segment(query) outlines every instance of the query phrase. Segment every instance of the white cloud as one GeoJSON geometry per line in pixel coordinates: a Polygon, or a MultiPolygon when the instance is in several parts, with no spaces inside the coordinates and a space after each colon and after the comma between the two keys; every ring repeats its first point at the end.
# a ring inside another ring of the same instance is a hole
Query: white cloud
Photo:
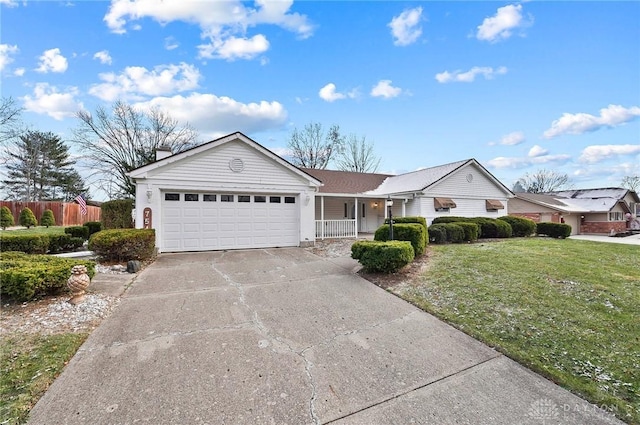
{"type": "Polygon", "coordinates": [[[517,157],[497,157],[487,162],[488,166],[496,169],[511,168],[522,168],[530,166],[551,163],[564,163],[571,159],[571,155],[562,154],[552,155],[544,154],[539,156],[517,157]]]}
{"type": "Polygon", "coordinates": [[[632,145],[629,144],[625,145],[595,145],[586,147],[582,152],[579,161],[589,163],[596,163],[609,158],[613,157],[640,154],[640,145],[632,145]]]}
{"type": "Polygon", "coordinates": [[[528,155],[530,157],[540,157],[548,154],[548,150],[543,148],[539,145],[535,145],[529,150],[528,155]]]}
{"type": "Polygon", "coordinates": [[[68,67],[68,63],[66,58],[62,55],[59,48],[55,48],[44,51],[43,53],[39,58],[39,66],[35,71],[43,73],[53,72],[58,73],[62,73],[66,71],[68,67]]]}
{"type": "Polygon", "coordinates": [[[90,89],[89,93],[105,101],[113,101],[120,98],[125,98],[140,100],[142,96],[157,96],[190,90],[197,88],[201,75],[198,69],[191,65],[184,63],[179,64],[159,65],[150,70],[143,67],[128,67],[118,75],[114,73],[103,73],[98,75],[103,83],[93,85],[90,89]]]}
{"type": "Polygon", "coordinates": [[[173,50],[179,47],[179,43],[174,37],[170,36],[164,39],[164,46],[166,50],[173,50]]]}
{"type": "Polygon", "coordinates": [[[19,5],[17,1],[13,0],[0,0],[0,4],[9,7],[18,7],[19,5]]]}
{"type": "Polygon", "coordinates": [[[101,50],[103,51],[96,52],[93,57],[95,59],[99,60],[102,64],[106,64],[111,65],[112,63],[112,59],[108,51],[106,50],[101,50]]]}
{"type": "Polygon", "coordinates": [[[319,91],[319,97],[328,102],[333,102],[333,101],[346,98],[346,95],[342,93],[336,92],[336,87],[334,83],[329,83],[323,87],[319,91]]]}
{"type": "Polygon", "coordinates": [[[283,105],[275,101],[270,102],[266,101],[247,103],[242,103],[228,97],[221,97],[211,94],[192,93],[188,96],[177,95],[172,97],[157,97],[146,102],[140,102],[133,105],[138,108],[158,107],[167,112],[174,118],[182,122],[188,122],[201,132],[204,136],[213,138],[241,130],[248,134],[278,128],[285,124],[287,117],[287,113],[283,105]]]}
{"type": "Polygon", "coordinates": [[[14,70],[14,75],[20,77],[24,75],[26,71],[26,69],[24,68],[18,68],[14,70]]]}
{"type": "Polygon", "coordinates": [[[370,93],[371,96],[376,97],[393,98],[398,96],[402,93],[402,89],[395,87],[391,86],[392,80],[381,80],[373,87],[370,93]]]}
{"type": "Polygon", "coordinates": [[[501,75],[506,74],[509,70],[504,66],[494,69],[491,67],[472,67],[469,71],[463,72],[460,69],[452,72],[446,71],[436,74],[435,78],[439,83],[460,82],[473,82],[477,75],[482,75],[486,79],[491,79],[496,75],[501,75]]]}
{"type": "Polygon", "coordinates": [[[400,15],[394,17],[388,25],[391,29],[391,33],[394,40],[394,45],[401,46],[405,46],[414,43],[419,38],[422,33],[422,29],[420,25],[422,12],[422,7],[416,7],[416,8],[403,11],[400,15]]]}
{"type": "Polygon", "coordinates": [[[199,57],[204,58],[210,58],[225,59],[231,61],[238,59],[251,59],[265,52],[269,49],[269,43],[264,35],[258,34],[251,38],[247,38],[229,37],[225,39],[212,39],[211,43],[198,46],[199,52],[199,57]]]}
{"type": "Polygon", "coordinates": [[[512,31],[518,27],[522,27],[530,23],[522,19],[522,5],[518,5],[509,5],[498,8],[494,16],[485,18],[480,26],[478,26],[476,35],[477,39],[485,41],[494,42],[501,40],[507,39],[512,36],[512,31]]]}
{"type": "Polygon", "coordinates": [[[520,131],[516,131],[505,135],[501,138],[499,142],[490,142],[489,145],[492,146],[496,145],[496,144],[508,146],[513,146],[521,144],[525,141],[525,137],[524,133],[520,131]]]}
{"type": "Polygon", "coordinates": [[[597,130],[604,127],[615,127],[631,121],[640,116],[640,107],[635,106],[630,108],[626,108],[619,105],[610,104],[607,108],[600,109],[600,115],[596,116],[585,113],[577,113],[575,114],[565,113],[557,120],[553,121],[550,128],[543,133],[543,136],[548,139],[565,134],[580,134],[597,130]]]}
{"type": "Polygon", "coordinates": [[[46,83],[37,83],[33,91],[33,96],[27,95],[22,98],[26,110],[40,114],[45,114],[57,120],[62,120],[68,117],[73,117],[77,111],[83,109],[83,104],[75,100],[79,90],[75,87],[70,87],[63,93],[59,92],[57,88],[46,83]]]}
{"type": "Polygon", "coordinates": [[[10,56],[16,54],[19,50],[17,45],[0,44],[0,71],[4,70],[6,66],[10,64],[14,59],[10,56]]]}
{"type": "Polygon", "coordinates": [[[112,0],[104,20],[112,32],[121,34],[127,32],[127,23],[147,18],[151,18],[163,25],[175,21],[181,21],[200,26],[202,38],[210,42],[199,46],[201,57],[229,59],[235,58],[250,59],[270,46],[263,34],[247,37],[247,30],[258,25],[275,25],[295,33],[301,38],[312,36],[314,28],[306,16],[289,11],[294,0],[271,1],[267,0],[257,0],[253,3],[256,7],[249,7],[241,0],[215,1],[187,1],[183,2],[171,1],[158,2],[157,0],[112,0]],[[239,55],[232,54],[239,51],[239,55]]]}

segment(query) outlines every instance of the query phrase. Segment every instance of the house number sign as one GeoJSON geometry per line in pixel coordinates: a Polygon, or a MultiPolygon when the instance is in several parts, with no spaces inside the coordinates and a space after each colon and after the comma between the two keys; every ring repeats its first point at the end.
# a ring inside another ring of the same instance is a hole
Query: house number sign
{"type": "Polygon", "coordinates": [[[144,229],[151,229],[152,227],[152,211],[150,207],[146,207],[143,211],[143,217],[144,229]]]}

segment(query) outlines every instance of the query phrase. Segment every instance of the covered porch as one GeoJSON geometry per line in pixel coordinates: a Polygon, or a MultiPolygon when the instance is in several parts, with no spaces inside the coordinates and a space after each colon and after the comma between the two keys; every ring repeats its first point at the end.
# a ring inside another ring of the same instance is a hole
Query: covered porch
{"type": "Polygon", "coordinates": [[[363,195],[323,194],[316,194],[316,209],[315,218],[316,239],[343,238],[357,238],[360,233],[374,233],[377,228],[383,224],[391,212],[392,216],[406,216],[406,200],[394,198],[390,199],[363,195]],[[387,206],[391,202],[391,207],[387,206]]]}

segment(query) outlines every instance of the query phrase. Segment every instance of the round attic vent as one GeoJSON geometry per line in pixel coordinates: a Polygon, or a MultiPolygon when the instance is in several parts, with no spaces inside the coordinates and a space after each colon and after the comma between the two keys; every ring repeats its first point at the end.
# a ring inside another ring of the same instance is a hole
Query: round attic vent
{"type": "Polygon", "coordinates": [[[239,173],[243,171],[244,169],[244,161],[238,158],[234,158],[229,161],[229,168],[234,172],[239,173]]]}
{"type": "Polygon", "coordinates": [[[473,174],[470,173],[466,175],[466,180],[470,183],[472,182],[474,177],[473,174]]]}

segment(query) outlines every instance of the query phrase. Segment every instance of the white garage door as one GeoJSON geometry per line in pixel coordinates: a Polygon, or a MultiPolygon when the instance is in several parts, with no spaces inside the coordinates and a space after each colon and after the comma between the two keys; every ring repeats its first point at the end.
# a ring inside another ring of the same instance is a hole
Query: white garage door
{"type": "Polygon", "coordinates": [[[163,252],[194,251],[293,246],[299,246],[299,235],[298,198],[293,196],[262,194],[173,192],[163,192],[162,197],[162,214],[161,235],[163,252]]]}

